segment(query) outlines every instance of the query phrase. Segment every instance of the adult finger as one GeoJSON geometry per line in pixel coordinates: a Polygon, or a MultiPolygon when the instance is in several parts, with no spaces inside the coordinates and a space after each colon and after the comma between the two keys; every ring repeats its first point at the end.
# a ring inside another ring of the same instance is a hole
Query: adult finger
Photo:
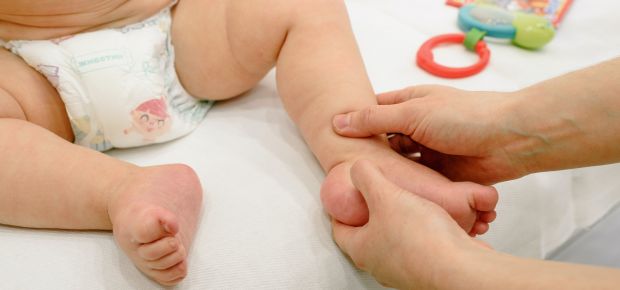
{"type": "Polygon", "coordinates": [[[421,146],[421,157],[418,162],[440,173],[452,181],[469,181],[484,185],[492,185],[500,181],[509,180],[506,178],[502,178],[494,168],[486,168],[477,163],[476,157],[471,157],[443,154],[421,146]]]}
{"type": "Polygon", "coordinates": [[[402,89],[378,94],[377,97],[378,104],[383,105],[388,105],[401,103],[415,98],[421,98],[427,96],[432,90],[436,90],[442,86],[436,85],[422,85],[418,86],[413,86],[402,89]]]}
{"type": "Polygon", "coordinates": [[[382,105],[386,105],[395,104],[401,103],[411,99],[411,95],[410,90],[412,89],[408,87],[403,89],[377,94],[377,100],[378,104],[382,105]]]}
{"type": "Polygon", "coordinates": [[[360,228],[351,226],[341,223],[335,219],[332,219],[332,230],[334,239],[337,244],[342,251],[346,253],[353,258],[353,257],[357,258],[357,251],[359,243],[358,237],[360,228]]]}
{"type": "Polygon", "coordinates": [[[382,201],[383,199],[392,197],[397,193],[402,192],[403,190],[386,179],[380,169],[369,161],[365,160],[359,160],[351,167],[351,177],[354,185],[362,194],[368,206],[371,218],[374,212],[383,206],[382,201]]]}
{"type": "Polygon", "coordinates": [[[361,110],[335,116],[333,120],[333,126],[336,133],[348,137],[365,137],[388,133],[400,133],[410,135],[414,126],[413,122],[414,120],[406,104],[396,104],[398,105],[372,106],[368,107],[361,110]]]}

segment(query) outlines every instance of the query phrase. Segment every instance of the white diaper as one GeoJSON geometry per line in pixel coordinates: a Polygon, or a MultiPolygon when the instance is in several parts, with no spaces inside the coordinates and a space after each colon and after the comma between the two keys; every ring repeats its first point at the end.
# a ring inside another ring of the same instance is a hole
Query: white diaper
{"type": "Polygon", "coordinates": [[[46,77],[57,90],[65,104],[75,135],[75,143],[101,151],[115,147],[124,148],[164,142],[189,134],[201,121],[213,102],[196,100],[184,90],[179,81],[174,66],[174,51],[170,36],[171,18],[169,8],[158,14],[142,22],[115,29],[107,29],[64,37],[52,40],[15,40],[4,43],[5,47],[20,57],[46,77]]]}

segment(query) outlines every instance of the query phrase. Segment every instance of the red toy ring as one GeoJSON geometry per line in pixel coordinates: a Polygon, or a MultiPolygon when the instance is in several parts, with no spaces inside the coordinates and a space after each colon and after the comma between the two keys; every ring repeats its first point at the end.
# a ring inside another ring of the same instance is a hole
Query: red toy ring
{"type": "Polygon", "coordinates": [[[476,64],[466,67],[449,67],[438,64],[434,61],[434,57],[432,51],[433,48],[440,44],[449,43],[457,43],[462,44],[465,39],[465,34],[444,34],[432,38],[425,42],[420,48],[417,54],[417,63],[419,67],[434,75],[446,78],[462,78],[477,74],[485,68],[489,61],[490,56],[490,52],[484,41],[480,40],[475,46],[475,50],[480,58],[476,64]]]}

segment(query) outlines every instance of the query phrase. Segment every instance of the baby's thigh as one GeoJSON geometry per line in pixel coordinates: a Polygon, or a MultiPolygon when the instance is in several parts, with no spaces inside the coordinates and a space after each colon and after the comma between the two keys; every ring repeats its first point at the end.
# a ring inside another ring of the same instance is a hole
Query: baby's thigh
{"type": "Polygon", "coordinates": [[[26,120],[49,130],[63,138],[72,141],[73,135],[64,104],[57,92],[43,76],[29,66],[22,60],[18,57],[4,49],[0,48],[0,119],[7,118],[26,120]]]}
{"type": "Polygon", "coordinates": [[[290,5],[280,5],[292,0],[248,0],[240,1],[218,0],[181,0],[173,10],[172,39],[175,47],[177,72],[185,88],[195,97],[219,100],[236,96],[252,88],[274,65],[289,27],[286,10],[290,5]]]}

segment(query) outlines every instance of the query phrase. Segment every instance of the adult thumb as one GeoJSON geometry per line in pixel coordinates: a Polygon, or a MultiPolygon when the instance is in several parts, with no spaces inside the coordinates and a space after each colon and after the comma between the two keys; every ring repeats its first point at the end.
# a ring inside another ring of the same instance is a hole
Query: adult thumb
{"type": "Polygon", "coordinates": [[[365,160],[359,160],[351,167],[351,177],[354,185],[362,194],[368,206],[371,215],[385,205],[384,202],[393,197],[398,193],[402,193],[404,190],[391,182],[384,176],[380,169],[369,161],[365,160]]]}
{"type": "Polygon", "coordinates": [[[389,133],[400,133],[410,135],[414,129],[414,125],[412,122],[410,113],[408,111],[407,103],[390,105],[376,105],[365,108],[361,110],[335,116],[333,119],[333,127],[335,132],[343,136],[350,137],[368,137],[374,135],[389,133]]]}

